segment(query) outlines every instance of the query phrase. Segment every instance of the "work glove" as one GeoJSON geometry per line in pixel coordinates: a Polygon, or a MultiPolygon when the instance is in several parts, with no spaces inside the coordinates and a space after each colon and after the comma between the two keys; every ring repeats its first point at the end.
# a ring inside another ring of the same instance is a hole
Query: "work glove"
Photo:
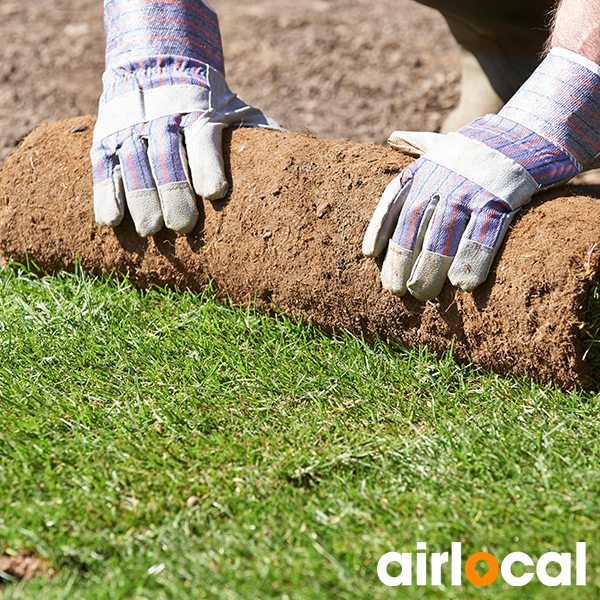
{"type": "Polygon", "coordinates": [[[453,285],[470,292],[485,280],[507,229],[516,212],[537,192],[563,183],[580,172],[596,166],[600,150],[600,66],[568,50],[555,47],[535,71],[531,77],[497,115],[491,114],[476,120],[456,133],[440,136],[427,136],[397,132],[391,136],[392,143],[417,155],[426,152],[388,185],[370,222],[363,243],[363,254],[375,257],[387,250],[381,273],[383,288],[400,297],[408,291],[422,301],[439,295],[447,276],[453,285]]]}
{"type": "Polygon", "coordinates": [[[224,172],[221,143],[223,129],[234,124],[280,129],[278,123],[242,101],[229,90],[224,75],[224,63],[217,15],[204,0],[175,1],[171,0],[105,0],[104,13],[106,37],[106,69],[103,75],[103,87],[91,156],[93,167],[95,217],[99,224],[115,228],[122,219],[127,205],[138,233],[143,236],[153,235],[165,226],[182,234],[192,230],[198,218],[195,193],[208,200],[222,199],[229,187],[224,172]]]}

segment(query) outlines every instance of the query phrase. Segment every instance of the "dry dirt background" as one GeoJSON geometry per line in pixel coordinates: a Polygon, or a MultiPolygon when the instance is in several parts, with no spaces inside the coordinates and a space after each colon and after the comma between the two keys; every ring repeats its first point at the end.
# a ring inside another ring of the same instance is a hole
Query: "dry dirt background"
{"type": "MultiPolygon", "coordinates": [[[[383,143],[394,128],[435,130],[457,101],[459,92],[459,51],[441,15],[410,0],[210,0],[220,17],[229,85],[247,102],[258,106],[292,131],[305,131],[305,126],[317,137],[383,143]]],[[[21,137],[40,124],[74,116],[96,114],[103,67],[104,41],[101,0],[0,0],[0,165],[21,137]]]]}

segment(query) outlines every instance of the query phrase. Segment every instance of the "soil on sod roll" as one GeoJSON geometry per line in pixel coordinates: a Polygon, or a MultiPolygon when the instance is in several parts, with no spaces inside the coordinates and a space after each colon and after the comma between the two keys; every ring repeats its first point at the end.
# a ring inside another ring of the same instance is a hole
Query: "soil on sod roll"
{"type": "Polygon", "coordinates": [[[426,345],[438,355],[451,350],[457,361],[471,361],[500,373],[527,373],[540,382],[555,381],[563,387],[593,385],[589,365],[584,361],[585,341],[581,325],[587,294],[598,267],[595,250],[588,264],[588,250],[600,241],[600,202],[562,188],[536,197],[516,218],[487,281],[471,295],[446,285],[439,299],[424,303],[411,297],[397,298],[381,290],[380,262],[362,256],[361,243],[368,221],[386,184],[412,160],[408,157],[380,146],[328,140],[298,134],[242,128],[225,134],[224,151],[231,186],[227,199],[214,203],[199,201],[201,219],[192,233],[183,237],[165,229],[149,240],[138,236],[128,215],[116,230],[94,224],[91,168],[88,155],[95,118],[74,118],[36,129],[15,149],[0,172],[0,256],[18,262],[32,261],[44,271],[73,270],[78,259],[85,271],[126,273],[139,286],[158,284],[201,290],[211,278],[218,295],[242,304],[250,302],[263,309],[308,317],[327,331],[344,329],[370,337],[393,339],[407,346],[426,345]]]}

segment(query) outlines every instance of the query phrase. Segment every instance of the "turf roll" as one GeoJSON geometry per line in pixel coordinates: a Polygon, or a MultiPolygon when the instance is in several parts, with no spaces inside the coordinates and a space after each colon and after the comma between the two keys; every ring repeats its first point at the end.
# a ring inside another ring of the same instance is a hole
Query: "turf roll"
{"type": "Polygon", "coordinates": [[[225,200],[214,203],[199,201],[201,217],[195,230],[183,237],[165,229],[152,238],[139,238],[128,215],[115,230],[94,224],[91,169],[89,154],[95,118],[86,116],[39,127],[21,142],[0,170],[0,256],[7,261],[34,264],[45,272],[75,269],[78,262],[85,271],[125,273],[139,286],[159,285],[202,290],[210,280],[218,296],[294,317],[300,314],[328,331],[346,330],[372,338],[377,336],[406,346],[425,345],[438,356],[450,351],[458,362],[470,361],[499,373],[527,373],[539,382],[555,382],[564,388],[595,386],[595,371],[585,359],[588,332],[585,325],[588,296],[597,273],[600,250],[600,201],[561,188],[538,196],[516,217],[486,282],[470,295],[447,284],[439,298],[423,303],[411,297],[396,298],[383,291],[379,279],[381,262],[362,256],[361,243],[368,221],[386,184],[413,159],[380,146],[343,141],[331,141],[300,134],[242,128],[225,134],[224,151],[231,191],[225,200]]]}

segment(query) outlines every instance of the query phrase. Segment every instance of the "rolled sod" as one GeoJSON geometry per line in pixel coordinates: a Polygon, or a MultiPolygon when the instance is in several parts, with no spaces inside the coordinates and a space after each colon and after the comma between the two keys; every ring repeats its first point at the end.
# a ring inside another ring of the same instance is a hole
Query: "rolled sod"
{"type": "Polygon", "coordinates": [[[409,296],[399,299],[381,290],[380,263],[361,254],[362,237],[384,187],[413,159],[383,147],[346,141],[332,141],[299,134],[243,128],[225,134],[224,151],[231,191],[225,200],[213,203],[199,200],[201,218],[193,232],[183,237],[165,229],[151,239],[138,237],[128,215],[115,230],[94,224],[90,154],[94,118],[85,116],[39,127],[20,143],[0,170],[0,257],[20,263],[32,262],[45,272],[75,269],[78,260],[85,271],[124,273],[139,286],[161,285],[202,290],[210,280],[217,295],[239,304],[253,303],[260,309],[309,319],[327,331],[346,330],[372,339],[377,336],[408,346],[424,345],[439,356],[451,350],[456,361],[470,361],[501,374],[525,372],[539,382],[556,382],[563,388],[595,386],[591,367],[585,361],[586,334],[582,322],[589,290],[597,273],[600,250],[600,201],[561,188],[538,196],[519,213],[495,262],[487,282],[470,295],[447,284],[439,298],[423,303],[409,296]]]}

